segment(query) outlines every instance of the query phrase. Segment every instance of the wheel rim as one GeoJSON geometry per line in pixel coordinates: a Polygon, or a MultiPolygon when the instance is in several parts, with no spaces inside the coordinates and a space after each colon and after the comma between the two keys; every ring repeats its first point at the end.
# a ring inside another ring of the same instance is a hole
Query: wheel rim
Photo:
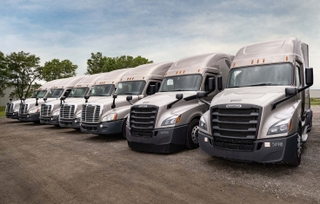
{"type": "Polygon", "coordinates": [[[193,143],[197,144],[198,142],[198,136],[199,126],[197,125],[195,126],[194,126],[191,132],[191,138],[193,143]]]}

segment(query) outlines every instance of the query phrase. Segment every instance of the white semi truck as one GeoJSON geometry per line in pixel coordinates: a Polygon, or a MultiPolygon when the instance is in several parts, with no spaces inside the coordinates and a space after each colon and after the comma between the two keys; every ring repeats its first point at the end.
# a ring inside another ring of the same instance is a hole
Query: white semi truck
{"type": "Polygon", "coordinates": [[[92,80],[94,82],[92,87],[88,96],[85,96],[85,101],[82,97],[76,100],[72,100],[70,103],[69,100],[61,105],[60,109],[59,122],[59,127],[70,127],[76,129],[80,129],[80,124],[82,107],[85,102],[87,102],[90,98],[90,102],[94,102],[98,101],[102,99],[103,101],[106,97],[110,97],[113,94],[117,87],[118,83],[122,78],[123,76],[129,69],[121,69],[101,74],[100,76],[92,80]]]}
{"type": "MultiPolygon", "coordinates": [[[[306,142],[312,126],[312,111],[310,105],[309,87],[313,85],[313,69],[309,67],[309,60],[308,45],[295,38],[286,39],[249,45],[240,49],[233,60],[225,90],[212,99],[210,108],[200,119],[199,143],[201,150],[210,155],[228,159],[248,162],[271,163],[283,163],[295,166],[300,165],[302,144],[306,142]]],[[[197,97],[202,97],[203,93],[199,92],[197,97]]]]}
{"type": "Polygon", "coordinates": [[[96,102],[92,102],[84,104],[82,110],[81,125],[80,127],[82,132],[102,135],[117,134],[122,133],[125,137],[125,124],[131,105],[135,102],[153,94],[157,91],[166,72],[172,64],[172,62],[163,62],[161,63],[156,63],[141,65],[131,69],[124,75],[118,84],[118,86],[112,98],[110,97],[104,99],[96,102]]]}
{"type": "MultiPolygon", "coordinates": [[[[12,99],[10,99],[10,101],[6,106],[6,118],[17,119],[19,119],[19,112],[20,104],[25,103],[35,103],[36,101],[37,100],[42,98],[46,95],[48,91],[58,80],[54,80],[44,84],[40,87],[32,94],[31,98],[27,98],[27,99],[22,98],[19,100],[12,101],[12,99]]],[[[25,108],[27,108],[26,106],[25,108]]]]}
{"type": "Polygon", "coordinates": [[[38,122],[40,121],[39,116],[40,118],[40,110],[41,104],[45,102],[42,100],[39,101],[39,99],[44,99],[48,101],[51,101],[56,100],[63,94],[64,90],[58,89],[56,88],[60,85],[64,85],[66,83],[66,79],[58,79],[47,83],[44,87],[40,88],[42,89],[34,100],[26,100],[22,99],[19,108],[19,120],[23,122],[38,122]],[[45,94],[44,96],[42,95],[45,94]]]}
{"type": "Polygon", "coordinates": [[[59,122],[60,108],[65,102],[66,104],[66,100],[70,103],[74,102],[76,103],[84,100],[83,98],[88,94],[91,88],[96,80],[97,79],[103,75],[103,73],[101,74],[89,75],[81,76],[80,80],[76,81],[75,83],[69,84],[67,85],[70,86],[70,91],[68,95],[64,96],[61,97],[60,100],[50,101],[52,102],[47,102],[41,105],[40,123],[44,124],[48,124],[52,125],[59,126],[59,122]]]}
{"type": "Polygon", "coordinates": [[[170,153],[178,151],[185,148],[192,149],[198,147],[198,138],[199,120],[202,114],[208,109],[208,105],[204,104],[197,99],[197,91],[201,90],[205,92],[205,99],[210,100],[225,87],[221,81],[226,81],[230,66],[234,56],[222,53],[210,53],[184,58],[172,64],[172,65],[166,73],[158,93],[143,99],[135,103],[131,108],[126,127],[126,137],[130,148],[135,150],[148,152],[165,153],[170,153]]]}

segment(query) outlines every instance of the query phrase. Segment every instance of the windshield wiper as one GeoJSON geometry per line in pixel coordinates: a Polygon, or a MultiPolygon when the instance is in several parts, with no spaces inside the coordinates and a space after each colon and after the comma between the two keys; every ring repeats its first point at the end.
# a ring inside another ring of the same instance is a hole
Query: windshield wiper
{"type": "Polygon", "coordinates": [[[247,85],[248,86],[268,86],[273,84],[271,83],[259,83],[261,84],[257,84],[247,85]]]}

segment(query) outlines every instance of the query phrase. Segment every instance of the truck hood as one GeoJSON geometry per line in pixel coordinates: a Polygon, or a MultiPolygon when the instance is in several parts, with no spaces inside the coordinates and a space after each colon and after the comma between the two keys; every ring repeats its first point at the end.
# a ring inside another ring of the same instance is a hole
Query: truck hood
{"type": "MultiPolygon", "coordinates": [[[[134,105],[143,105],[141,104],[150,105],[154,105],[160,107],[165,106],[177,100],[176,98],[176,94],[183,94],[183,98],[185,98],[192,96],[195,96],[197,92],[195,91],[190,91],[186,92],[184,91],[182,92],[158,92],[155,94],[146,98],[144,98],[135,103],[134,105]]],[[[185,99],[181,99],[183,100],[185,99]]]]}
{"type": "Polygon", "coordinates": [[[235,103],[248,104],[252,104],[264,107],[269,105],[273,102],[280,99],[285,97],[285,86],[261,86],[259,87],[253,87],[233,88],[225,89],[224,91],[214,97],[211,103],[211,105],[235,103]]]}

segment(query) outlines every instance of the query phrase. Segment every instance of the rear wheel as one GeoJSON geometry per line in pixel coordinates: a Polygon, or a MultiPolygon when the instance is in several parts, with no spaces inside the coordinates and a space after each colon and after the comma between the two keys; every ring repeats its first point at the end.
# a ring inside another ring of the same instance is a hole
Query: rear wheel
{"type": "Polygon", "coordinates": [[[190,123],[188,127],[187,134],[186,143],[186,147],[189,149],[193,149],[199,147],[198,137],[199,125],[199,120],[197,119],[193,119],[190,123]]]}

